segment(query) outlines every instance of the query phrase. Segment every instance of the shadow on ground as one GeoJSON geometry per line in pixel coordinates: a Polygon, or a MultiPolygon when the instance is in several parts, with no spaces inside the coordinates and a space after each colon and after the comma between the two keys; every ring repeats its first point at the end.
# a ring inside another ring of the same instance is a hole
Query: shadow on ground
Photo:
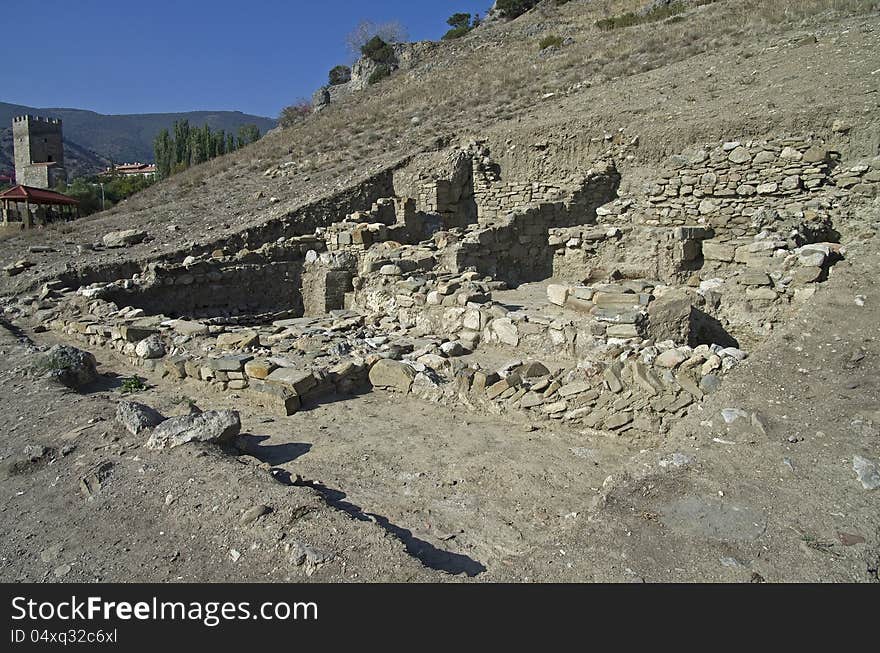
{"type": "Polygon", "coordinates": [[[314,481],[296,481],[300,484],[308,486],[318,491],[329,505],[344,512],[354,519],[373,522],[398,539],[405,545],[407,553],[420,561],[426,567],[455,575],[463,573],[470,577],[474,577],[486,571],[486,567],[481,563],[465,555],[439,549],[429,542],[416,537],[410,531],[391,522],[386,517],[365,511],[359,506],[345,500],[347,495],[342,491],[330,488],[314,481]]]}
{"type": "Polygon", "coordinates": [[[242,451],[274,466],[291,462],[311,451],[312,444],[294,442],[274,445],[262,445],[261,443],[269,439],[269,436],[262,435],[242,434],[236,439],[235,446],[242,451]]]}

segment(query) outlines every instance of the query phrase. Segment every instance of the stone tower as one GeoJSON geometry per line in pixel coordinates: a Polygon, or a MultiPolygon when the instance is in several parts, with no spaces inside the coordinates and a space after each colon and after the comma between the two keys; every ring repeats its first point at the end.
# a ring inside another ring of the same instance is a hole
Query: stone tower
{"type": "Polygon", "coordinates": [[[62,123],[61,119],[24,115],[13,118],[14,159],[17,183],[40,188],[54,188],[58,183],[68,180],[64,166],[64,156],[62,136],[62,123]]]}

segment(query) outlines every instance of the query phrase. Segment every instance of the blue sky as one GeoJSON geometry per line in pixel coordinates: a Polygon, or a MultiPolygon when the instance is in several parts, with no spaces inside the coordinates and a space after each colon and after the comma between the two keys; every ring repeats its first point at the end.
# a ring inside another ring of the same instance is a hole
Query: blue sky
{"type": "Polygon", "coordinates": [[[3,29],[0,38],[0,60],[5,61],[1,101],[38,107],[68,107],[88,109],[103,113],[137,113],[203,110],[236,110],[273,117],[299,97],[307,97],[326,80],[327,72],[334,64],[347,62],[345,37],[362,18],[378,22],[396,19],[406,26],[411,40],[437,39],[448,29],[445,20],[456,11],[485,14],[493,0],[315,0],[237,0],[192,1],[186,0],[42,0],[5,6],[0,21],[13,20],[15,29],[3,29]]]}

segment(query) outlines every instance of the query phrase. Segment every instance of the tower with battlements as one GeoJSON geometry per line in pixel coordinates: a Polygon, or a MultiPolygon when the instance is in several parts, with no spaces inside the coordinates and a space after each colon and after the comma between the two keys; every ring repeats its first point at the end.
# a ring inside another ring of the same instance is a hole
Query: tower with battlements
{"type": "Polygon", "coordinates": [[[62,123],[61,119],[24,115],[15,117],[13,121],[14,154],[16,178],[17,183],[39,188],[53,188],[59,183],[68,180],[64,164],[64,155],[62,135],[62,123]]]}

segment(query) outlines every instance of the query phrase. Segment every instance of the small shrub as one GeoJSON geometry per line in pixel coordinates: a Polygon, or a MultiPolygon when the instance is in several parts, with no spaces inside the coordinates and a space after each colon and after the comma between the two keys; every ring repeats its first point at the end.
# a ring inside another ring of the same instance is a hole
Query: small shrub
{"type": "Polygon", "coordinates": [[[539,45],[540,50],[544,50],[553,47],[561,47],[563,43],[562,37],[555,35],[549,35],[544,37],[540,40],[539,45]]]}
{"type": "Polygon", "coordinates": [[[372,72],[368,78],[368,84],[371,85],[375,84],[383,80],[391,75],[391,68],[386,63],[382,63],[372,72]]]}
{"type": "Polygon", "coordinates": [[[373,37],[378,36],[387,43],[401,43],[407,41],[408,37],[406,28],[398,21],[391,21],[377,24],[367,20],[363,20],[346,36],[346,44],[350,53],[356,56],[363,53],[362,49],[373,37]]]}
{"type": "Polygon", "coordinates": [[[472,28],[468,27],[454,27],[445,33],[442,38],[444,40],[452,40],[463,37],[470,32],[472,28]]]}
{"type": "MultiPolygon", "coordinates": [[[[684,12],[687,8],[683,2],[678,0],[667,5],[655,7],[646,13],[629,12],[599,20],[595,23],[599,29],[608,30],[630,27],[636,25],[667,20],[671,22],[680,22],[685,17],[678,15],[684,12]]],[[[702,6],[711,4],[717,0],[697,0],[692,6],[702,6]]]]}
{"type": "Polygon", "coordinates": [[[120,392],[124,394],[131,394],[144,391],[148,389],[144,379],[136,375],[134,376],[123,379],[120,389],[120,392]]]}
{"type": "Polygon", "coordinates": [[[345,65],[336,65],[328,72],[328,83],[332,86],[344,84],[350,81],[352,72],[350,67],[345,65]]]}
{"type": "Polygon", "coordinates": [[[379,36],[373,36],[361,49],[362,55],[377,63],[384,64],[391,64],[395,57],[393,48],[379,36]]]}
{"type": "Polygon", "coordinates": [[[502,17],[509,19],[513,19],[525,13],[536,6],[540,0],[498,0],[496,7],[502,17]]]}
{"type": "Polygon", "coordinates": [[[284,129],[292,126],[302,121],[312,113],[313,109],[311,102],[302,98],[294,104],[283,109],[279,118],[279,125],[284,129]]]}

